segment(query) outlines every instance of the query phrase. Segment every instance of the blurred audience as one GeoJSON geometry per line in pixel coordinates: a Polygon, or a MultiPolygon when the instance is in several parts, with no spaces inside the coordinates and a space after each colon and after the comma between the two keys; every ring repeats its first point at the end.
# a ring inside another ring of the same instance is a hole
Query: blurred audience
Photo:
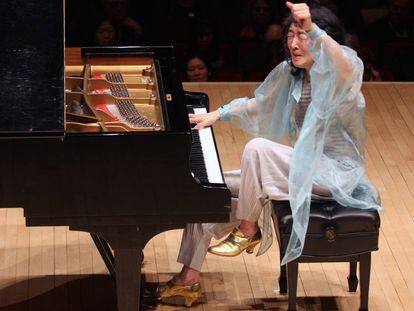
{"type": "Polygon", "coordinates": [[[135,19],[130,16],[129,12],[129,4],[128,0],[102,0],[103,10],[105,18],[111,21],[113,25],[115,30],[118,43],[128,45],[133,44],[137,44],[143,36],[143,31],[141,26],[135,19]]]}
{"type": "Polygon", "coordinates": [[[179,18],[186,18],[191,19],[206,18],[207,13],[206,7],[202,1],[194,0],[172,0],[170,3],[170,11],[169,13],[170,17],[179,18]]]}
{"type": "Polygon", "coordinates": [[[413,7],[411,0],[387,0],[386,5],[386,15],[367,26],[367,36],[371,38],[378,38],[382,41],[399,39],[414,40],[414,28],[412,11],[413,7]]]}
{"type": "Polygon", "coordinates": [[[192,43],[190,49],[190,54],[197,54],[201,56],[205,61],[210,69],[214,72],[223,69],[226,60],[228,63],[230,59],[226,59],[226,51],[224,51],[217,38],[216,32],[214,30],[212,25],[207,20],[203,20],[196,24],[193,33],[192,38],[192,43]]]}
{"type": "Polygon", "coordinates": [[[240,38],[249,39],[261,39],[270,24],[273,20],[275,13],[275,9],[272,1],[268,0],[251,0],[246,7],[246,21],[239,34],[240,38]]]}
{"type": "Polygon", "coordinates": [[[258,42],[241,42],[239,45],[239,66],[246,78],[248,77],[251,72],[262,72],[264,76],[272,70],[277,65],[284,60],[283,41],[283,35],[282,26],[278,24],[270,24],[267,28],[263,35],[263,39],[258,42]],[[243,51],[243,49],[247,49],[247,51],[243,51]]]}
{"type": "MultiPolygon", "coordinates": [[[[96,45],[100,46],[121,45],[175,45],[182,76],[190,80],[252,79],[256,80],[264,76],[284,59],[283,43],[285,39],[281,31],[281,25],[286,9],[284,0],[153,0],[149,3],[136,0],[93,0],[86,2],[79,0],[71,0],[66,7],[66,41],[68,46],[79,46],[96,45]]],[[[323,5],[335,12],[343,22],[347,33],[345,44],[358,51],[365,64],[364,81],[376,81],[395,78],[406,81],[414,80],[414,35],[413,0],[305,0],[310,5],[323,5]]]]}

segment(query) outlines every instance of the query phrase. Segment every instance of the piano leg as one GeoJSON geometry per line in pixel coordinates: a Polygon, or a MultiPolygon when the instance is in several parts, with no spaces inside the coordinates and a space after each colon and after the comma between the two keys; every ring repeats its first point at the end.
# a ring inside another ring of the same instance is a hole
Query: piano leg
{"type": "Polygon", "coordinates": [[[129,311],[138,310],[140,305],[141,267],[142,256],[141,255],[142,249],[115,249],[116,284],[118,301],[118,311],[129,311]]]}
{"type": "Polygon", "coordinates": [[[110,251],[109,246],[105,243],[109,243],[114,251],[114,255],[117,295],[118,311],[136,311],[140,310],[141,278],[142,251],[148,241],[154,236],[161,232],[179,228],[183,228],[186,224],[166,224],[158,225],[148,224],[150,225],[132,226],[70,226],[70,230],[74,230],[88,232],[99,236],[99,247],[106,245],[110,251]]]}
{"type": "Polygon", "coordinates": [[[114,259],[114,257],[110,248],[107,242],[99,236],[95,234],[91,233],[91,236],[105,264],[113,279],[115,280],[116,278],[114,259]]]}

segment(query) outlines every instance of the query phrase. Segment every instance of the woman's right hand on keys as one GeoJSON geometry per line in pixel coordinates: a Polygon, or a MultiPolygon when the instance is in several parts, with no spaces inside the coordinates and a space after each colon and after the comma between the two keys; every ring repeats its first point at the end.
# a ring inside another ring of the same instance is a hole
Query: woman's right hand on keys
{"type": "Polygon", "coordinates": [[[216,110],[206,114],[189,114],[190,125],[191,124],[197,124],[194,128],[199,130],[204,128],[210,126],[220,118],[220,115],[218,110],[216,110]]]}

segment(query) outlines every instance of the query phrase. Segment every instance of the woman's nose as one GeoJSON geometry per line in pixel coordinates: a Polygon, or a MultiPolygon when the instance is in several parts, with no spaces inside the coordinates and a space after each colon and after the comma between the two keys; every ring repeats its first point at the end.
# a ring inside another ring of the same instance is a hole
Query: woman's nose
{"type": "Polygon", "coordinates": [[[295,35],[292,39],[292,46],[294,46],[298,47],[299,41],[298,37],[295,35]]]}
{"type": "Polygon", "coordinates": [[[292,51],[293,49],[295,50],[299,48],[298,41],[294,39],[293,41],[292,39],[291,46],[290,44],[292,51]]]}

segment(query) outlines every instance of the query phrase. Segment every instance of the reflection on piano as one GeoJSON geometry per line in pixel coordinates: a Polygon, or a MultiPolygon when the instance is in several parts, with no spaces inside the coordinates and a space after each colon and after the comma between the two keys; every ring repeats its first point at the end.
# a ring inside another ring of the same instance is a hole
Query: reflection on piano
{"type": "Polygon", "coordinates": [[[18,7],[7,0],[0,5],[19,12],[11,12],[0,21],[1,29],[9,29],[1,35],[7,43],[0,52],[0,65],[6,72],[1,85],[0,126],[0,207],[23,207],[27,226],[69,226],[71,230],[90,232],[111,273],[116,279],[119,310],[139,310],[141,254],[146,242],[159,232],[183,227],[188,222],[223,222],[228,220],[230,200],[230,193],[224,182],[211,130],[193,132],[188,121],[188,110],[208,107],[208,98],[204,94],[184,92],[175,72],[172,47],[148,47],[93,49],[84,50],[84,64],[65,67],[63,41],[63,2],[28,1],[18,7]],[[37,15],[37,6],[42,6],[42,25],[30,27],[37,15]],[[192,142],[200,140],[197,148],[192,142]],[[113,256],[107,242],[115,252],[113,256]],[[16,22],[16,16],[22,19],[16,22]]]}

